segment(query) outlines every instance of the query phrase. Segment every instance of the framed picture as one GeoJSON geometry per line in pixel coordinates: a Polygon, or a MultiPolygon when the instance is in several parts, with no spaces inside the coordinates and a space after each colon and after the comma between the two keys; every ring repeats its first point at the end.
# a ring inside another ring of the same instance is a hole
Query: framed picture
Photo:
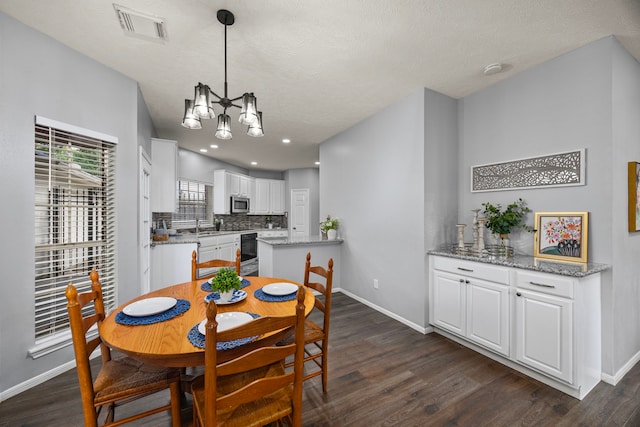
{"type": "Polygon", "coordinates": [[[628,162],[628,231],[633,232],[640,231],[640,163],[636,162],[628,162]]]}
{"type": "Polygon", "coordinates": [[[535,230],[534,257],[541,258],[547,258],[556,260],[576,262],[587,262],[588,230],[588,212],[536,212],[534,226],[535,230]]]}

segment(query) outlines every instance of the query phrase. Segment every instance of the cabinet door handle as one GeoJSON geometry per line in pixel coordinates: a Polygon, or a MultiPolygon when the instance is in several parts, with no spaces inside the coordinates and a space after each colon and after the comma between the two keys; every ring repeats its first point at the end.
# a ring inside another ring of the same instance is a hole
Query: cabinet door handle
{"type": "Polygon", "coordinates": [[[471,282],[467,279],[465,279],[465,283],[468,284],[471,282]]]}
{"type": "Polygon", "coordinates": [[[519,292],[516,292],[516,296],[520,297],[523,295],[519,292]]]}
{"type": "Polygon", "coordinates": [[[474,270],[465,268],[459,267],[457,267],[458,270],[469,272],[474,272],[472,271],[474,270]]]}
{"type": "Polygon", "coordinates": [[[555,285],[551,285],[547,284],[538,283],[530,281],[529,283],[532,285],[543,287],[550,288],[555,288],[555,285]]]}

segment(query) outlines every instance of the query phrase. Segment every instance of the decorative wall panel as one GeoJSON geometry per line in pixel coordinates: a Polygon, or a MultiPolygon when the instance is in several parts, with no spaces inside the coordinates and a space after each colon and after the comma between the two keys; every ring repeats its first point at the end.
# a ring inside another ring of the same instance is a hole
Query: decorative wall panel
{"type": "Polygon", "coordinates": [[[548,187],[585,185],[585,149],[572,151],[491,164],[471,166],[471,192],[477,192],[494,191],[548,187]]]}

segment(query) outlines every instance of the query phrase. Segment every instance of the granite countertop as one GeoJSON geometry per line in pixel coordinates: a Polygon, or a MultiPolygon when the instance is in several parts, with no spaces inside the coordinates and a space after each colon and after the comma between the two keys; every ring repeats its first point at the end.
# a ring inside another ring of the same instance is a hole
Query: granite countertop
{"type": "Polygon", "coordinates": [[[179,233],[174,236],[169,236],[168,240],[162,241],[152,241],[151,246],[160,245],[175,244],[198,243],[200,238],[233,234],[237,234],[256,233],[262,231],[273,231],[288,230],[281,228],[262,228],[260,229],[236,230],[222,230],[218,231],[210,230],[203,231],[199,234],[193,233],[179,233]]]}
{"type": "Polygon", "coordinates": [[[529,270],[566,276],[578,277],[579,278],[607,270],[612,267],[608,264],[594,263],[579,263],[555,261],[544,259],[535,258],[531,256],[519,255],[507,258],[491,257],[482,257],[471,255],[458,254],[445,250],[432,250],[427,252],[428,254],[484,263],[529,270]]]}
{"type": "Polygon", "coordinates": [[[343,239],[328,240],[323,240],[321,236],[314,236],[288,237],[270,237],[258,238],[257,240],[261,242],[269,244],[273,246],[307,245],[312,244],[312,245],[321,244],[341,244],[343,241],[343,239]]]}

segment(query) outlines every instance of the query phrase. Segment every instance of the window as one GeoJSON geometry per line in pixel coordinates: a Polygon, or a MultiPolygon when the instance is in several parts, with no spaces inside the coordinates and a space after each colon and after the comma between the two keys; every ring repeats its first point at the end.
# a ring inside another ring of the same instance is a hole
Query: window
{"type": "Polygon", "coordinates": [[[185,221],[193,221],[197,218],[202,219],[210,218],[212,211],[211,205],[212,197],[212,186],[202,183],[184,180],[178,181],[178,211],[172,215],[172,222],[177,223],[185,221]]]}
{"type": "Polygon", "coordinates": [[[115,238],[116,225],[115,216],[115,138],[38,117],[35,127],[35,334],[36,346],[62,337],[68,340],[70,336],[65,294],[66,286],[71,282],[82,292],[90,289],[91,283],[88,273],[94,268],[100,273],[106,311],[115,308],[116,297],[115,238]]]}

